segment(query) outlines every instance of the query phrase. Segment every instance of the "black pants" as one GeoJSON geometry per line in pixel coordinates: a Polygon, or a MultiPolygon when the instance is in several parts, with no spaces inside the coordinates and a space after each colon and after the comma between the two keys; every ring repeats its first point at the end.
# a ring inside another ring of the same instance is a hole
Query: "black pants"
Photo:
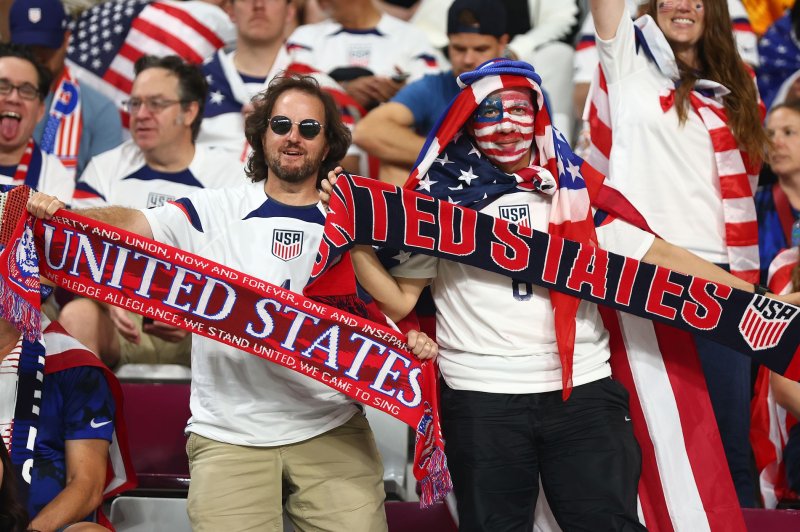
{"type": "Polygon", "coordinates": [[[565,532],[581,530],[592,531],[644,530],[637,517],[637,490],[641,467],[641,452],[634,437],[629,415],[627,390],[609,378],[573,388],[571,397],[564,403],[560,391],[536,394],[500,394],[454,390],[441,383],[441,415],[448,465],[452,476],[459,514],[460,531],[531,532],[540,474],[545,494],[557,521],[565,532]]]}

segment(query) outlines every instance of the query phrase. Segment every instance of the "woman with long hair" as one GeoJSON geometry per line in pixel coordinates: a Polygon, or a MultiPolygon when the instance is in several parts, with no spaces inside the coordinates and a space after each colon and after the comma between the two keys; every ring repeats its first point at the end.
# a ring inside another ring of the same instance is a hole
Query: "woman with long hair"
{"type": "Polygon", "coordinates": [[[26,512],[21,503],[17,500],[16,479],[14,475],[14,470],[7,450],[4,443],[0,442],[0,531],[5,532],[21,532],[26,531],[29,520],[26,512]]]}
{"type": "MultiPolygon", "coordinates": [[[[752,75],[737,53],[726,0],[650,0],[647,14],[634,22],[627,15],[624,0],[591,0],[602,73],[593,98],[591,141],[596,152],[589,159],[606,172],[612,184],[640,210],[656,234],[671,243],[683,247],[756,285],[759,280],[756,215],[753,199],[758,170],[767,140],[761,124],[758,96],[752,75]]],[[[696,337],[696,343],[740,505],[755,506],[748,437],[749,421],[750,360],[745,356],[696,337]]]]}

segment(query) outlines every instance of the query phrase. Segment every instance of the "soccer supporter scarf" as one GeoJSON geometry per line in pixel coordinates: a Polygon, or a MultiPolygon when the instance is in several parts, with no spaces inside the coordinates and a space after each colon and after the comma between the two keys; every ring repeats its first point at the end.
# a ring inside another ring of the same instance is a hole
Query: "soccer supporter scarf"
{"type": "MultiPolygon", "coordinates": [[[[762,366],[759,370],[755,385],[754,396],[751,403],[751,421],[750,438],[759,478],[759,486],[765,508],[774,509],[779,502],[787,500],[799,500],[800,496],[789,488],[783,458],[783,450],[787,443],[789,431],[798,421],[775,401],[770,383],[770,370],[762,366]]],[[[770,265],[768,276],[768,284],[771,291],[780,294],[792,292],[792,272],[797,267],[799,255],[797,246],[780,252],[770,265]]]]}
{"type": "Polygon", "coordinates": [[[61,161],[64,166],[74,174],[77,168],[80,143],[83,125],[82,121],[80,91],[78,81],[71,73],[69,68],[65,66],[57,85],[45,124],[40,147],[47,153],[56,155],[61,161]]]}
{"type": "Polygon", "coordinates": [[[784,82],[791,76],[800,69],[800,44],[793,31],[791,15],[788,13],[779,19],[768,29],[759,42],[758,48],[760,59],[760,65],[758,69],[758,88],[765,103],[769,108],[774,104],[784,82]]]}
{"type": "MultiPolygon", "coordinates": [[[[92,366],[102,370],[114,397],[116,409],[114,433],[110,447],[106,482],[103,495],[105,500],[134,487],[137,483],[129,452],[124,417],[122,389],[114,374],[92,353],[64,331],[60,324],[50,321],[40,313],[39,304],[43,295],[51,293],[49,288],[39,284],[38,257],[29,253],[33,245],[32,225],[25,215],[26,189],[20,186],[13,195],[6,192],[12,187],[2,186],[0,196],[0,210],[3,216],[0,222],[0,255],[7,259],[0,277],[0,314],[23,333],[17,371],[17,390],[8,448],[17,479],[21,502],[26,505],[31,490],[36,490],[30,470],[35,466],[35,451],[44,376],[79,366],[92,366]],[[13,248],[6,249],[8,242],[13,248]]],[[[109,525],[103,513],[98,511],[98,523],[109,525]]]]}
{"type": "MultiPolygon", "coordinates": [[[[699,116],[707,129],[712,143],[721,192],[726,242],[731,273],[749,282],[758,283],[759,277],[758,234],[755,206],[752,200],[757,183],[759,168],[744,151],[739,150],[735,137],[727,125],[727,115],[721,98],[730,91],[718,83],[708,80],[698,80],[690,96],[692,110],[699,116]]],[[[590,95],[589,118],[592,145],[587,161],[604,174],[608,175],[613,136],[607,86],[602,69],[598,68],[590,95]]],[[[663,112],[668,112],[674,104],[675,84],[679,78],[678,67],[670,46],[652,18],[647,15],[635,20],[636,40],[637,46],[659,69],[666,79],[673,81],[673,87],[664,90],[659,96],[663,112]]]]}
{"type": "MultiPolygon", "coordinates": [[[[5,211],[2,226],[16,227],[0,257],[0,276],[11,289],[1,294],[15,303],[0,305],[0,309],[37,304],[39,273],[67,290],[172,324],[235,347],[308,376],[356,400],[389,413],[414,428],[417,434],[414,473],[422,489],[421,502],[425,507],[442,498],[452,489],[439,428],[436,372],[433,362],[422,363],[408,351],[404,338],[385,324],[371,322],[351,313],[321,303],[180,250],[62,210],[53,220],[33,222],[23,211],[30,190],[20,186],[7,194],[6,204],[23,207],[5,211]],[[31,266],[23,268],[18,258],[24,257],[31,266]]],[[[320,300],[342,302],[354,309],[355,280],[351,270],[348,278],[339,275],[333,283],[311,292],[320,300]]],[[[6,317],[28,336],[36,336],[37,315],[29,323],[13,315],[6,317]]],[[[331,276],[346,272],[351,265],[346,257],[339,261],[331,276]]]]}
{"type": "Polygon", "coordinates": [[[16,168],[12,181],[12,185],[26,185],[37,190],[43,164],[43,157],[41,151],[33,139],[29,139],[22,156],[16,168]]]}

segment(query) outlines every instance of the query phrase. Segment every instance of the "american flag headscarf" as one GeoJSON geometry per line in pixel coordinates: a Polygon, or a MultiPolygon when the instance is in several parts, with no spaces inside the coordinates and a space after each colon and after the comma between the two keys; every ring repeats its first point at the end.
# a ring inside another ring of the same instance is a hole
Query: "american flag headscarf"
{"type": "MultiPolygon", "coordinates": [[[[608,200],[603,207],[615,214],[615,210],[627,208],[626,218],[639,215],[619,196],[602,186],[603,177],[572,151],[566,139],[552,124],[548,103],[541,89],[541,79],[532,66],[525,62],[496,59],[484,63],[475,70],[459,75],[458,80],[461,91],[432,129],[405,187],[447,201],[478,210],[501,195],[516,191],[529,191],[553,196],[548,232],[570,240],[597,244],[591,205],[600,198],[608,200]],[[533,129],[534,141],[530,165],[514,174],[507,174],[496,167],[480,152],[465,129],[480,103],[494,91],[513,88],[531,90],[536,107],[533,129]]],[[[562,393],[565,400],[572,389],[572,371],[576,324],[574,319],[581,300],[550,289],[550,297],[555,316],[557,342],[562,370],[562,393]]]]}
{"type": "MultiPolygon", "coordinates": [[[[731,273],[756,285],[759,281],[758,226],[753,198],[757,184],[760,165],[757,157],[753,158],[739,148],[736,139],[728,126],[727,113],[721,99],[731,91],[720,84],[710,80],[697,80],[689,96],[692,109],[701,119],[707,130],[712,143],[720,186],[728,257],[731,273]]],[[[590,91],[585,114],[590,126],[591,144],[587,161],[608,176],[612,145],[613,133],[607,83],[602,69],[598,66],[590,91]]],[[[674,86],[659,94],[662,110],[666,113],[673,107],[675,91],[679,77],[678,66],[670,45],[652,17],[645,15],[635,21],[636,49],[653,62],[667,79],[673,81],[674,86]]],[[[763,118],[764,110],[763,103],[758,101],[763,118]]]]}

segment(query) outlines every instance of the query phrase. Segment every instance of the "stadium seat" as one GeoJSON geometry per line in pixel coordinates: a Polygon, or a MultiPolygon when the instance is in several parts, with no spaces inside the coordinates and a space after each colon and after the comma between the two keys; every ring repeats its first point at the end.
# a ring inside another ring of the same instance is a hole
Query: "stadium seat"
{"type": "Polygon", "coordinates": [[[189,477],[188,463],[185,451],[184,429],[189,416],[190,375],[188,368],[169,365],[126,365],[116,372],[122,387],[125,403],[125,414],[131,454],[139,485],[134,493],[149,494],[185,495],[188,489],[189,477]]]}
{"type": "Polygon", "coordinates": [[[188,516],[186,512],[186,498],[141,497],[121,496],[112,501],[109,517],[117,532],[192,532],[188,516]]]}
{"type": "Polygon", "coordinates": [[[388,498],[402,501],[417,500],[415,488],[416,482],[412,475],[408,474],[411,461],[409,441],[410,429],[407,425],[384,412],[367,406],[366,413],[375,437],[378,448],[381,454],[384,468],[384,485],[388,498]]]}

